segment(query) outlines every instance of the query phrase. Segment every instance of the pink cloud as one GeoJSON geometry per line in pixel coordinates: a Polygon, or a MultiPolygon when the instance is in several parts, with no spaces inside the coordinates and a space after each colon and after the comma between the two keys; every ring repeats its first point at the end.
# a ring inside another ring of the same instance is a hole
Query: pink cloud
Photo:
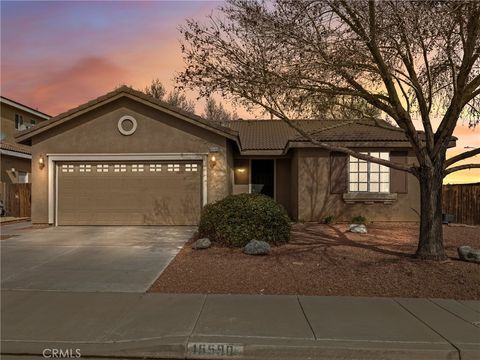
{"type": "Polygon", "coordinates": [[[35,107],[42,103],[41,111],[54,115],[86,102],[111,90],[116,86],[122,84],[128,76],[128,71],[107,59],[102,57],[85,57],[80,59],[65,69],[50,71],[45,72],[43,78],[27,89],[22,88],[10,89],[12,98],[35,107]]]}

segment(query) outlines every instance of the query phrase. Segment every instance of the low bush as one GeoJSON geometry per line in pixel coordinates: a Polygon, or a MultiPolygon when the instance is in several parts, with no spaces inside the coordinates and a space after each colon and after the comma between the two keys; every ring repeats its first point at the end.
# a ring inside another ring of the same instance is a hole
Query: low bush
{"type": "Polygon", "coordinates": [[[327,216],[323,218],[322,218],[321,222],[324,224],[332,224],[334,223],[336,218],[335,217],[334,215],[330,215],[328,216],[327,216]]]}
{"type": "Polygon", "coordinates": [[[352,223],[355,224],[366,224],[367,220],[365,217],[361,216],[356,216],[352,218],[352,223]]]}
{"type": "Polygon", "coordinates": [[[202,211],[199,226],[199,237],[207,237],[214,241],[219,242],[232,247],[244,247],[251,239],[261,240],[265,241],[273,245],[277,245],[289,242],[291,226],[289,217],[285,209],[271,198],[263,195],[255,194],[241,194],[237,195],[231,195],[219,201],[205,206],[202,211]]]}

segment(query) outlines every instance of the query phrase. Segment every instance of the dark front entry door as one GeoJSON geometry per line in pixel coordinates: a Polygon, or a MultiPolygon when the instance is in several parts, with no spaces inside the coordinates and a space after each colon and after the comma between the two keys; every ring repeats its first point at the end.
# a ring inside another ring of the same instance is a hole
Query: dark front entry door
{"type": "Polygon", "coordinates": [[[251,179],[252,193],[260,193],[274,198],[274,160],[251,160],[251,179]]]}

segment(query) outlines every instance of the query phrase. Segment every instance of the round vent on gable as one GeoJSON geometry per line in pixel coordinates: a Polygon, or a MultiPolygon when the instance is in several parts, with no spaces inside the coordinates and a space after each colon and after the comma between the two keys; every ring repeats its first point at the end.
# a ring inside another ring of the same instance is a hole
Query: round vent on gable
{"type": "Polygon", "coordinates": [[[136,131],[137,127],[137,122],[135,118],[129,115],[125,115],[120,118],[117,125],[118,129],[121,134],[126,136],[131,135],[136,131]]]}

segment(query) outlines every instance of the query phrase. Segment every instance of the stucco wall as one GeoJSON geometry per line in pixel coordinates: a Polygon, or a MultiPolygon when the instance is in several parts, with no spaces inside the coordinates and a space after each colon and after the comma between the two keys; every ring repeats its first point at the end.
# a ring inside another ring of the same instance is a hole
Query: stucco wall
{"type": "Polygon", "coordinates": [[[15,114],[23,115],[22,116],[25,124],[30,124],[30,120],[35,120],[37,124],[44,120],[46,120],[37,116],[22,110],[13,107],[9,105],[2,102],[1,105],[1,118],[0,127],[1,133],[0,138],[4,138],[7,137],[12,138],[19,132],[15,127],[15,114]]]}
{"type": "MultiPolygon", "coordinates": [[[[376,203],[368,205],[363,203],[353,204],[346,204],[342,198],[342,194],[331,194],[329,185],[330,177],[330,159],[329,152],[319,149],[298,149],[293,159],[294,163],[293,169],[298,168],[298,220],[303,221],[317,221],[326,216],[334,215],[338,221],[349,221],[354,216],[360,215],[364,216],[370,221],[419,221],[420,198],[418,182],[414,176],[408,174],[408,194],[397,194],[397,200],[390,205],[376,203]]],[[[411,154],[409,154],[409,162],[414,161],[411,154]]]]}
{"type": "Polygon", "coordinates": [[[47,161],[47,154],[91,154],[150,153],[209,153],[212,147],[216,147],[219,151],[214,154],[216,161],[215,166],[209,161],[207,165],[208,191],[207,201],[211,202],[223,197],[228,193],[229,182],[228,178],[229,170],[227,159],[227,152],[226,139],[222,136],[159,111],[150,107],[126,98],[116,101],[86,113],[33,138],[32,143],[33,156],[32,177],[32,222],[37,223],[48,223],[48,166],[41,169],[36,165],[40,156],[44,156],[47,161]],[[123,115],[131,115],[137,120],[138,124],[137,130],[133,135],[127,136],[120,134],[117,128],[117,122],[123,115]]]}
{"type": "Polygon", "coordinates": [[[299,212],[298,207],[299,206],[298,187],[299,182],[298,175],[298,168],[299,170],[298,161],[299,158],[298,153],[299,152],[294,150],[292,154],[291,167],[291,188],[290,201],[291,211],[290,209],[292,219],[297,220],[299,212]]]}

